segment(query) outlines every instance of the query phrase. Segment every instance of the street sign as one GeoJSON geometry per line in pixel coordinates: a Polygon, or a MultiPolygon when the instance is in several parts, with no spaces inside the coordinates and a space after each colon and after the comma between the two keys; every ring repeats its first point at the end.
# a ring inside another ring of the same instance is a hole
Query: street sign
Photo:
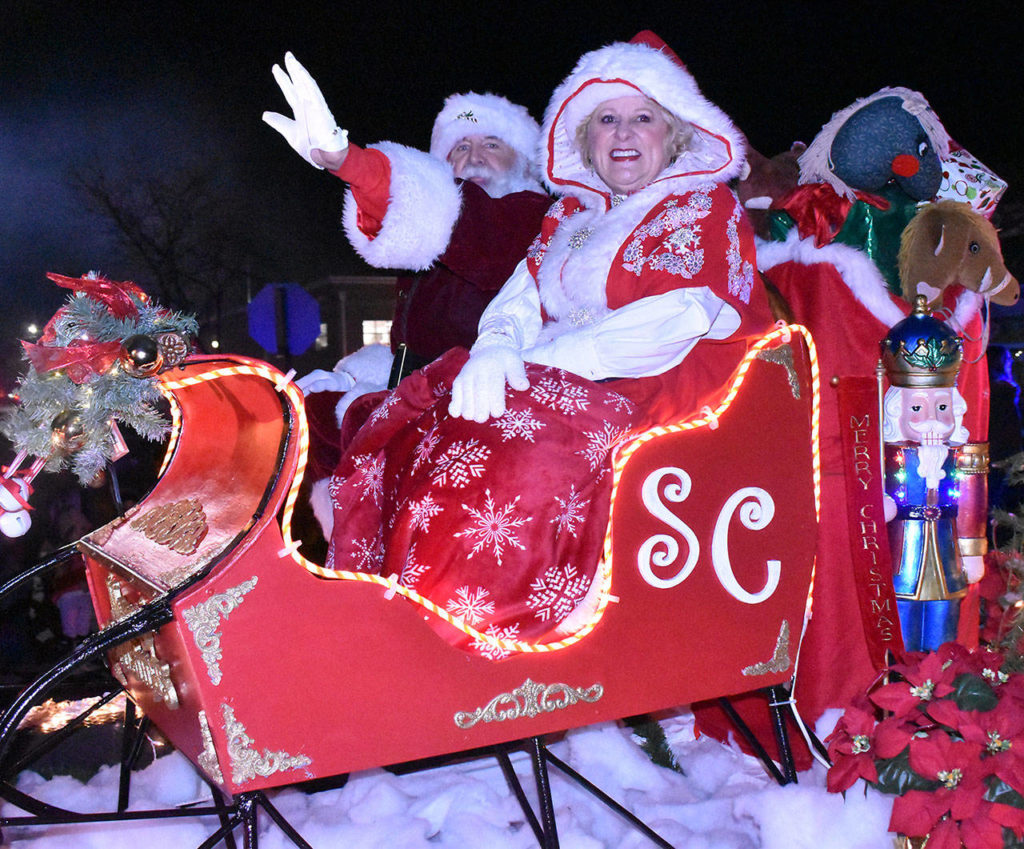
{"type": "Polygon", "coordinates": [[[270,354],[299,355],[306,351],[320,335],[320,318],[319,305],[315,298],[299,285],[294,283],[273,283],[265,286],[250,302],[247,308],[249,335],[270,354]]]}

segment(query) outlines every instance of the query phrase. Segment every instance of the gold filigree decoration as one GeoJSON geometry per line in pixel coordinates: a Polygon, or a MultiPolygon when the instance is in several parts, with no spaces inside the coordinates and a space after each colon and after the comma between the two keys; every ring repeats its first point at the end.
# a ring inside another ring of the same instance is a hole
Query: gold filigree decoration
{"type": "Polygon", "coordinates": [[[781,672],[789,668],[791,661],[789,655],[790,630],[788,620],[783,620],[779,632],[773,657],[768,661],[754,664],[743,669],[742,674],[746,676],[757,676],[781,672]]]}
{"type": "Polygon", "coordinates": [[[199,765],[216,784],[223,784],[224,780],[217,756],[211,732],[205,711],[200,710],[198,714],[203,748],[197,759],[199,765]]]}
{"type": "Polygon", "coordinates": [[[193,563],[186,563],[169,570],[161,575],[161,579],[168,588],[176,588],[183,584],[204,569],[208,565],[208,561],[200,560],[199,562],[193,563]]]}
{"type": "Polygon", "coordinates": [[[596,683],[587,688],[577,688],[561,683],[547,685],[534,682],[528,678],[524,683],[510,692],[498,695],[485,706],[470,712],[458,711],[454,717],[455,724],[466,730],[479,722],[507,721],[527,717],[535,717],[540,714],[566,708],[581,701],[592,703],[598,701],[603,695],[603,685],[596,683]]]}
{"type": "Polygon", "coordinates": [[[798,375],[795,368],[793,352],[790,344],[785,344],[775,348],[763,348],[757,354],[755,358],[783,366],[786,370],[790,388],[794,398],[799,399],[801,395],[798,375]]]}
{"type": "Polygon", "coordinates": [[[164,545],[176,552],[184,555],[193,554],[208,531],[206,517],[198,498],[189,498],[157,506],[148,511],[131,522],[131,528],[142,532],[147,538],[160,545],[164,545]]]}
{"type": "Polygon", "coordinates": [[[222,655],[220,642],[221,636],[217,630],[222,619],[226,620],[232,611],[240,605],[244,596],[257,585],[257,576],[237,586],[212,596],[207,600],[182,611],[184,620],[192,633],[196,646],[200,651],[211,681],[215,685],[219,685],[222,675],[219,665],[222,655]]]}
{"type": "Polygon", "coordinates": [[[164,701],[169,709],[173,710],[179,707],[178,695],[170,674],[170,666],[159,658],[157,654],[153,634],[146,634],[116,648],[116,664],[120,666],[123,675],[117,677],[125,684],[123,673],[126,669],[151,690],[156,701],[164,701]]]}
{"type": "Polygon", "coordinates": [[[108,572],[105,576],[105,582],[109,600],[111,622],[115,623],[123,619],[141,607],[141,605],[133,604],[126,598],[120,581],[112,574],[108,572]]]}
{"type": "MultiPolygon", "coordinates": [[[[165,702],[168,708],[173,710],[179,707],[178,695],[170,674],[170,666],[158,657],[154,637],[151,632],[132,639],[114,648],[112,654],[111,673],[125,688],[129,687],[125,671],[131,673],[152,691],[155,700],[165,702]]],[[[110,614],[112,623],[120,621],[143,606],[129,601],[125,596],[122,583],[109,572],[105,578],[110,604],[110,614]]]]}
{"type": "Polygon", "coordinates": [[[231,760],[232,780],[238,786],[259,776],[266,777],[281,771],[301,768],[310,765],[313,761],[305,755],[293,756],[283,752],[274,752],[264,749],[262,755],[252,747],[254,740],[247,734],[243,725],[236,718],[233,710],[228,704],[223,704],[222,708],[228,742],[228,753],[231,760]]]}

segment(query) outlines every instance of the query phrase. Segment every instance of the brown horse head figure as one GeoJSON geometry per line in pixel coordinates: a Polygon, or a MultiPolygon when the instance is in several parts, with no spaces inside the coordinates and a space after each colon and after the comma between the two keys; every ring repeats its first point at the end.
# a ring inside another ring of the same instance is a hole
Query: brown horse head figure
{"type": "Polygon", "coordinates": [[[1004,263],[997,232],[991,223],[965,203],[945,200],[924,205],[902,232],[899,256],[899,270],[903,298],[913,304],[916,295],[925,295],[931,308],[939,307],[942,293],[947,287],[957,284],[1001,305],[1013,305],[1020,297],[1019,283],[1009,272],[1004,263]]]}

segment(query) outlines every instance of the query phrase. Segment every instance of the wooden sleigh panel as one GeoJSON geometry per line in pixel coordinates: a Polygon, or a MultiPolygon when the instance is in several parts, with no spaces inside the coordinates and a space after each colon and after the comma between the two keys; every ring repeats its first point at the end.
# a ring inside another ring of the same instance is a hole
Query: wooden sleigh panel
{"type": "Polygon", "coordinates": [[[765,338],[740,368],[723,402],[688,422],[650,432],[619,448],[615,462],[615,493],[602,570],[606,588],[593,619],[574,636],[494,660],[453,647],[437,630],[462,624],[442,622],[430,603],[380,577],[353,574],[343,581],[320,578],[291,541],[289,521],[304,460],[306,434],[301,395],[279,373],[256,361],[197,359],[161,378],[180,412],[180,433],[159,482],[130,515],[82,541],[93,597],[101,626],[159,598],[169,598],[174,621],[112,652],[111,661],[135,700],[172,742],[218,785],[232,794],[485,746],[789,681],[810,594],[816,527],[816,383],[809,337],[787,328],[765,338]],[[155,512],[190,499],[178,549],[167,551],[177,536],[159,528],[155,512]],[[202,509],[208,531],[195,541],[196,506],[202,509]]]}

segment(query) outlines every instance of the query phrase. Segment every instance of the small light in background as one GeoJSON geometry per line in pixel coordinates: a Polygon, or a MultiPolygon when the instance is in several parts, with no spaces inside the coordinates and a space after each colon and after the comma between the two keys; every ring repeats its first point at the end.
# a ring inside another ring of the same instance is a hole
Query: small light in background
{"type": "Polygon", "coordinates": [[[218,339],[212,339],[209,344],[212,350],[218,350],[220,346],[218,339]]]}

